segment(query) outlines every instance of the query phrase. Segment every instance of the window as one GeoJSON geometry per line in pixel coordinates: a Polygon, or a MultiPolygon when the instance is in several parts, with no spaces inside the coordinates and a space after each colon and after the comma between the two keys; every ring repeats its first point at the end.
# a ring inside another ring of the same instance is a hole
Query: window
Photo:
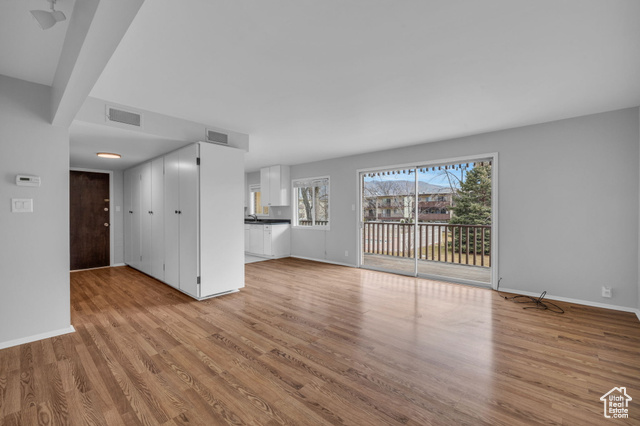
{"type": "Polygon", "coordinates": [[[293,180],[294,208],[294,226],[314,227],[319,228],[328,229],[329,225],[329,177],[320,177],[316,178],[312,178],[293,180]]]}
{"type": "Polygon", "coordinates": [[[250,185],[249,188],[250,193],[249,214],[260,216],[269,216],[269,206],[261,206],[261,198],[260,185],[250,185]]]}

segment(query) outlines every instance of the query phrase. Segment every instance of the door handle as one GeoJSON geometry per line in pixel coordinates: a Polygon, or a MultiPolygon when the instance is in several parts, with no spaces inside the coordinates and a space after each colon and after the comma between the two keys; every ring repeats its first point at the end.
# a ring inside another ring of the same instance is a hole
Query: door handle
{"type": "Polygon", "coordinates": [[[109,226],[109,223],[104,223],[104,226],[107,227],[109,226]]]}

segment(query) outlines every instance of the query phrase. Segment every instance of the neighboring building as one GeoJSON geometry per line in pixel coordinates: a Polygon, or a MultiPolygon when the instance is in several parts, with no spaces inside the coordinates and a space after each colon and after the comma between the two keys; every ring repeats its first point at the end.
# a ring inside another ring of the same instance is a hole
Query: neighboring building
{"type": "MultiPolygon", "coordinates": [[[[411,220],[413,209],[413,195],[401,194],[395,195],[385,195],[365,196],[364,201],[364,221],[370,221],[397,222],[411,220]]],[[[418,210],[419,214],[418,218],[419,222],[448,222],[452,216],[453,196],[454,192],[450,188],[431,185],[429,192],[421,192],[418,197],[418,210]]]]}

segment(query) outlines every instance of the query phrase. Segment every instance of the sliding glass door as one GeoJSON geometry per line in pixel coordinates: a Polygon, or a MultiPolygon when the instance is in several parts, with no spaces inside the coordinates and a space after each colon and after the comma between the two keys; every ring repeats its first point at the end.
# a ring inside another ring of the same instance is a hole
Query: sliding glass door
{"type": "Polygon", "coordinates": [[[414,252],[415,244],[415,234],[413,225],[415,221],[415,169],[389,169],[370,173],[361,173],[363,218],[362,223],[362,265],[366,267],[412,275],[416,274],[416,268],[414,252]]]}
{"type": "Polygon", "coordinates": [[[445,163],[403,168],[392,168],[361,172],[360,176],[362,208],[360,234],[361,254],[361,267],[410,275],[439,278],[484,285],[491,285],[492,269],[493,167],[491,158],[481,158],[471,161],[445,163]]]}

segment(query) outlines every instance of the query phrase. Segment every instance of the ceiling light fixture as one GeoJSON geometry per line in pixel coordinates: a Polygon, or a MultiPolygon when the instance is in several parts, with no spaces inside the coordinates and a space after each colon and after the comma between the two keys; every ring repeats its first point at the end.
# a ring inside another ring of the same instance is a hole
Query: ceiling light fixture
{"type": "Polygon", "coordinates": [[[66,20],[66,16],[62,11],[58,11],[54,10],[54,6],[57,0],[47,0],[50,4],[51,11],[39,10],[32,10],[30,11],[33,16],[37,21],[40,26],[43,30],[50,28],[58,22],[66,20]]]}
{"type": "Polygon", "coordinates": [[[121,158],[121,154],[103,152],[99,152],[98,154],[97,152],[97,156],[104,158],[116,159],[121,158]]]}

